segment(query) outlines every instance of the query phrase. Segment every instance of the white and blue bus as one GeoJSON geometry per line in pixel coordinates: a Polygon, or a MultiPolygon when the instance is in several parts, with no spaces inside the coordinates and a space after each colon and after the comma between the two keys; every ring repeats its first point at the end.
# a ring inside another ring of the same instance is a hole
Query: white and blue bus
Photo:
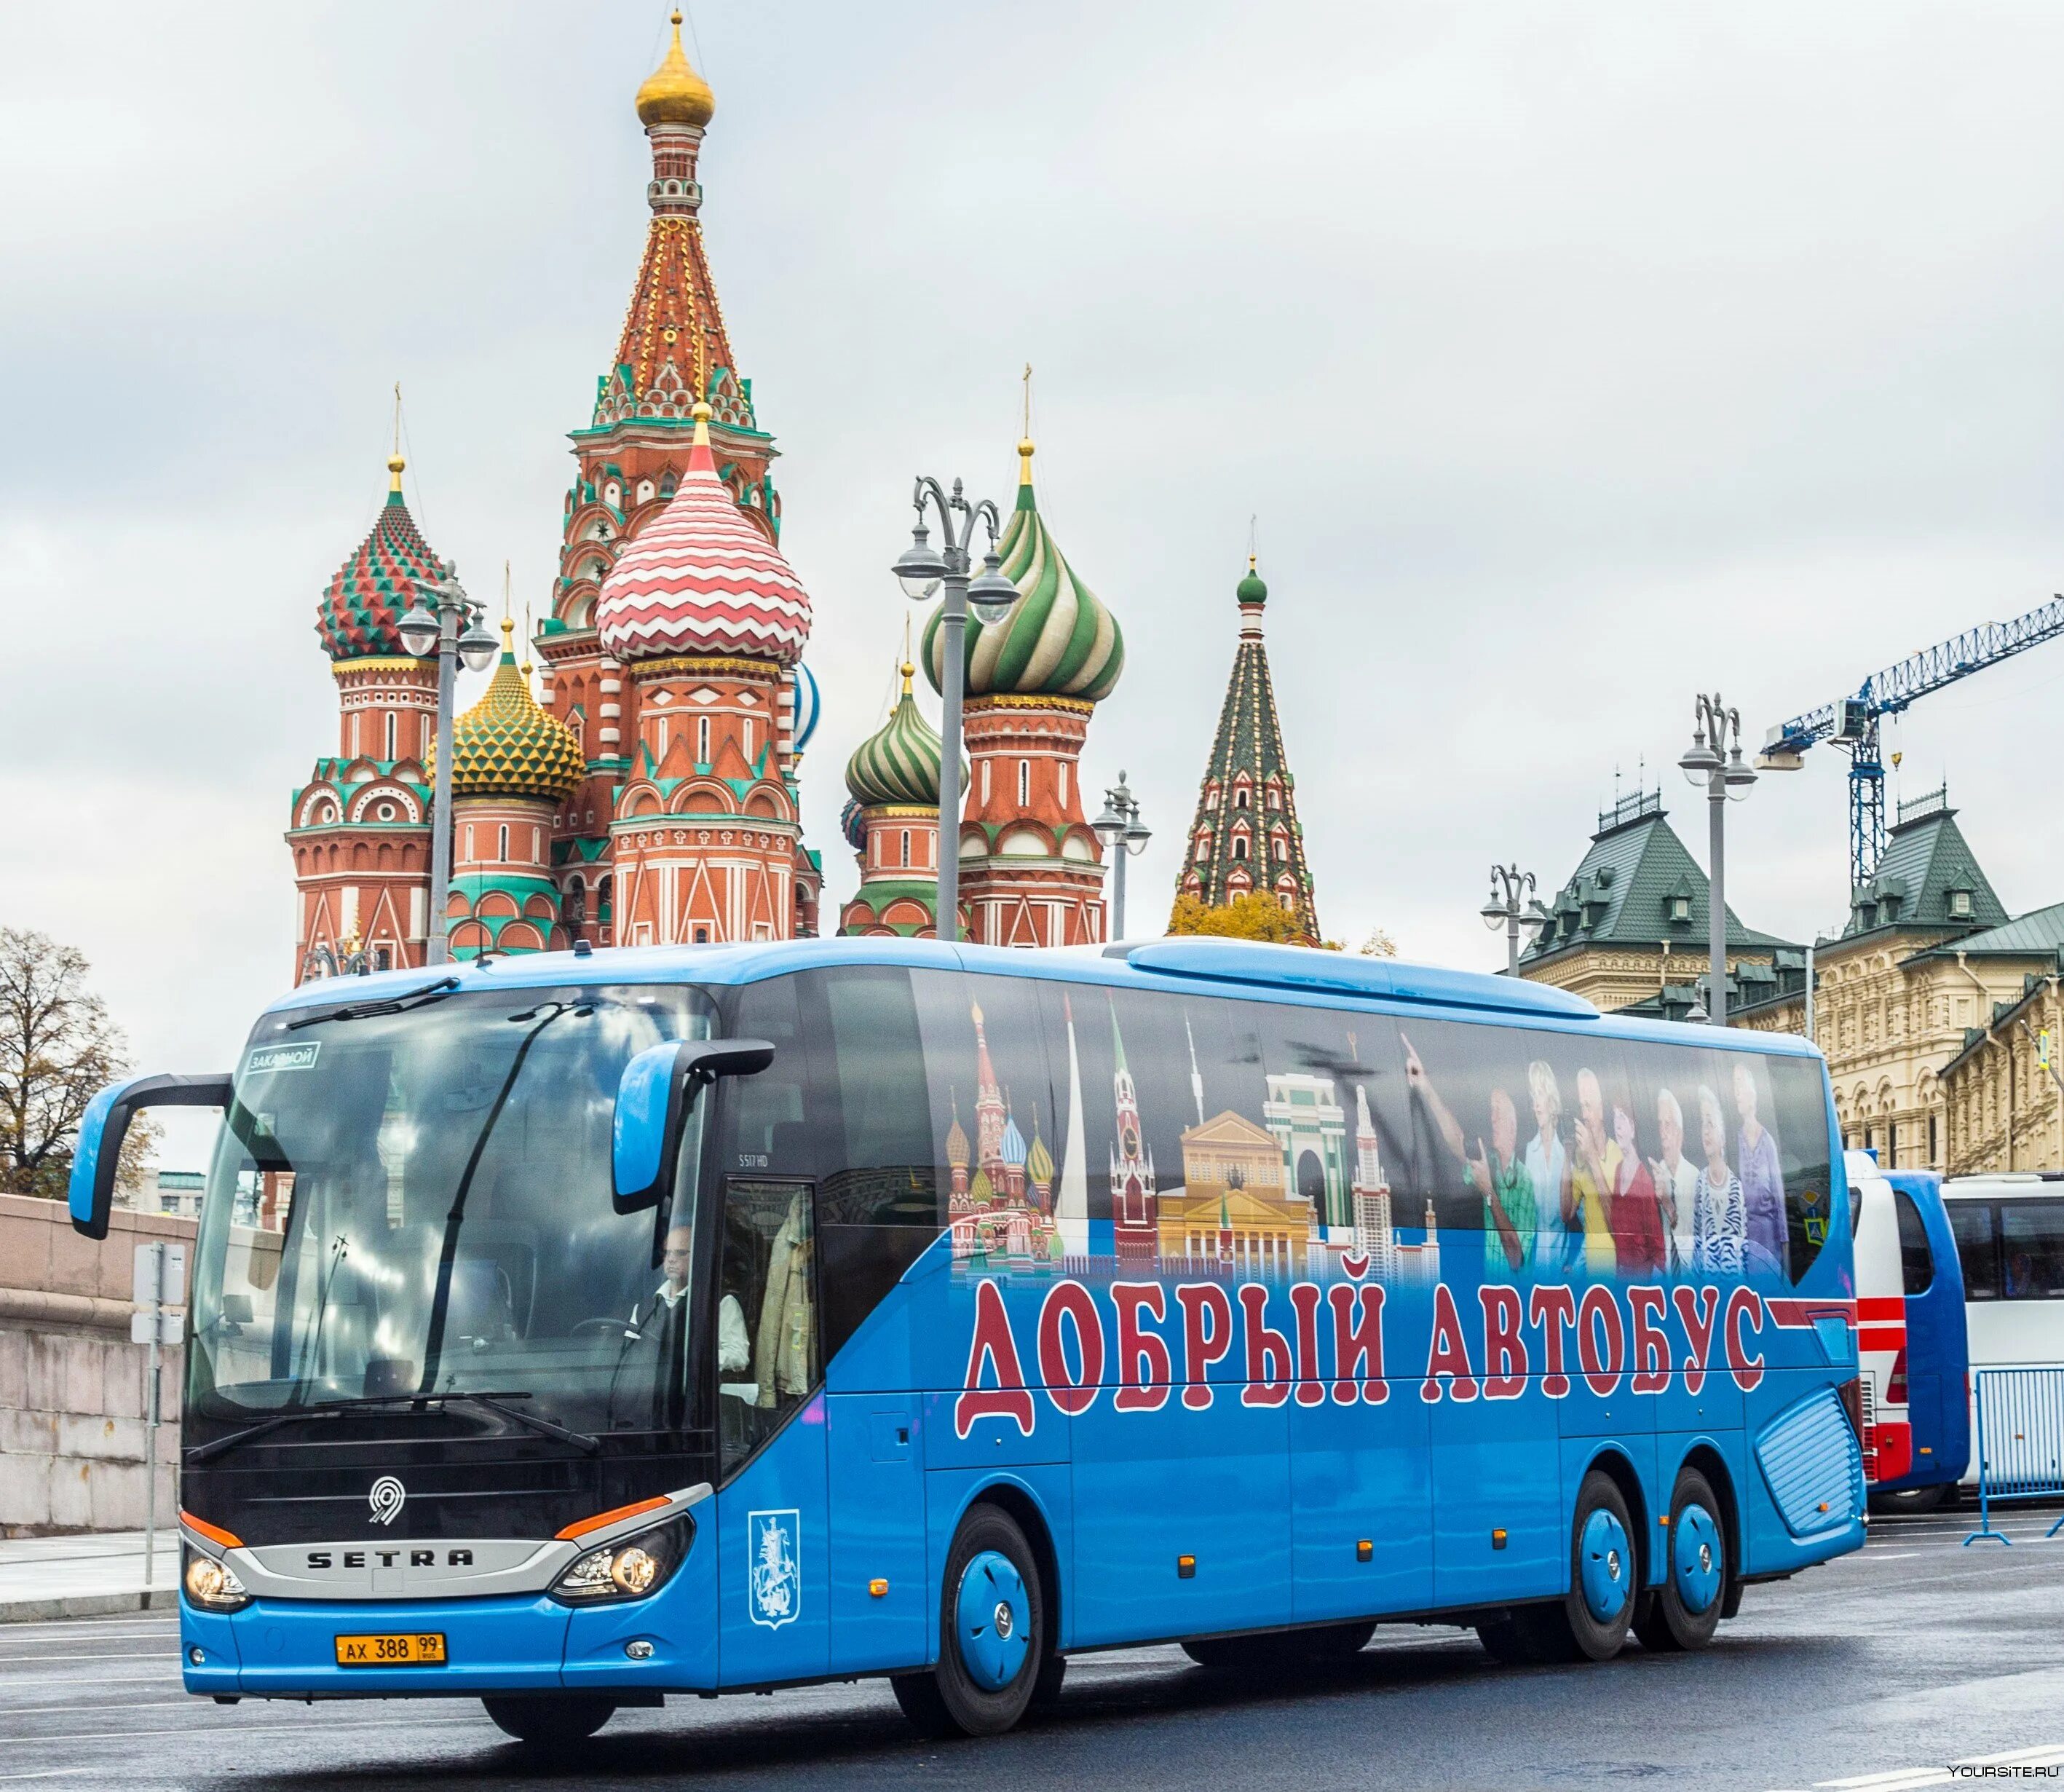
{"type": "Polygon", "coordinates": [[[1864,1534],[1848,1201],[1824,1063],[1803,1041],[1615,1019],[1554,988],[1284,946],[1179,940],[1040,953],[873,939],[552,955],[305,984],[264,1012],[231,1076],[141,1078],[103,1092],[83,1129],[71,1193],[75,1223],[102,1234],[122,1135],[135,1111],[175,1101],[226,1109],[196,1244],[181,1469],[184,1684],[218,1698],[469,1696],[522,1738],[570,1739],[664,1697],[886,1674],[909,1717],[932,1733],[999,1732],[1057,1690],[1070,1653],[1175,1640],[1207,1666],[1232,1670],[1357,1651],[1386,1620],[1473,1625],[1500,1660],[1606,1660],[1634,1633],[1651,1649],[1699,1648],[1744,1589],[1859,1547],[1864,1534]]]}

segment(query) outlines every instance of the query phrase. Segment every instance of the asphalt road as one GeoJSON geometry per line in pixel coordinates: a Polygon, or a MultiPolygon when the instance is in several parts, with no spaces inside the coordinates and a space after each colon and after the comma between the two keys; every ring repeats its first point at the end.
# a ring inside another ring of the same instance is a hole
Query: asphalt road
{"type": "Polygon", "coordinates": [[[1959,1548],[1967,1516],[1881,1520],[1864,1552],[1785,1584],[1750,1589],[1742,1612],[1703,1657],[1651,1657],[1636,1645],[1606,1666],[1504,1669],[1490,1663],[1471,1635],[1446,1629],[1387,1629],[1351,1664],[1289,1683],[1244,1685],[1195,1667],[1174,1648],[1122,1652],[1074,1661],[1058,1709],[1000,1740],[943,1746],[914,1739],[882,1684],[863,1683],[621,1713],[570,1762],[541,1765],[492,1726],[475,1703],[212,1704],[180,1692],[173,1620],[159,1614],[0,1628],[0,1784],[154,1789],[520,1787],[643,1788],[687,1782],[727,1787],[1116,1787],[1261,1791],[1281,1787],[1592,1788],[1624,1783],[1764,1791],[1819,1786],[1866,1792],[1953,1783],[1949,1765],[1985,1761],[2024,1770],[2008,1783],[2064,1785],[2064,1544],[2037,1541],[2054,1513],[2023,1512],[2007,1521],[2017,1546],[1959,1548]]]}

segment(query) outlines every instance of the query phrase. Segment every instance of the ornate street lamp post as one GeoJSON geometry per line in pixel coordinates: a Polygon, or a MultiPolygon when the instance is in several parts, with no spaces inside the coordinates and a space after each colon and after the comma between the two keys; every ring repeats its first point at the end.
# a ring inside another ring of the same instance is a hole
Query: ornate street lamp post
{"type": "Polygon", "coordinates": [[[1125,781],[1126,773],[1121,770],[1119,785],[1106,792],[1106,808],[1091,825],[1111,856],[1112,868],[1111,918],[1108,938],[1115,941],[1123,938],[1125,924],[1126,871],[1127,858],[1140,854],[1151,838],[1151,831],[1140,821],[1139,804],[1125,781]]]}
{"type": "Polygon", "coordinates": [[[418,591],[416,602],[396,624],[405,646],[419,659],[436,655],[438,669],[436,720],[436,762],[433,789],[430,909],[425,962],[434,966],[449,961],[447,910],[451,871],[452,826],[453,715],[457,666],[461,659],[470,670],[483,670],[495,657],[497,643],[481,624],[479,607],[473,605],[457,579],[455,562],[441,562],[441,579],[418,591]],[[437,599],[433,609],[425,600],[431,595],[437,599]],[[459,631],[462,620],[468,624],[463,634],[459,631]]]}
{"type": "MultiPolygon", "coordinates": [[[[1678,764],[1692,785],[1704,785],[1709,801],[1710,832],[1709,904],[1709,991],[1703,1018],[1716,1027],[1727,1025],[1726,952],[1727,915],[1724,886],[1724,809],[1728,799],[1741,800],[1757,775],[1742,758],[1739,711],[1726,707],[1719,692],[1696,696],[1694,739],[1678,764]]],[[[1695,1007],[1691,1018],[1702,1018],[1695,1007]]]]}
{"type": "Polygon", "coordinates": [[[935,937],[944,942],[958,939],[959,833],[965,622],[970,611],[984,624],[1002,621],[1019,595],[1017,587],[1002,571],[996,543],[1002,522],[996,504],[986,499],[970,504],[960,479],[953,479],[949,495],[935,478],[921,474],[914,482],[913,503],[917,519],[911,543],[891,568],[908,598],[926,602],[942,587],[941,692],[942,704],[937,899],[935,937]],[[989,543],[982,571],[970,579],[970,541],[978,519],[986,524],[989,543]],[[932,547],[925,521],[927,503],[937,510],[944,539],[943,551],[932,547]]]}
{"type": "Polygon", "coordinates": [[[1536,889],[1536,880],[1532,872],[1522,872],[1515,862],[1510,866],[1493,865],[1490,870],[1490,895],[1480,913],[1487,927],[1495,930],[1502,922],[1506,926],[1508,944],[1508,975],[1518,975],[1522,922],[1533,922],[1525,903],[1536,889]]]}

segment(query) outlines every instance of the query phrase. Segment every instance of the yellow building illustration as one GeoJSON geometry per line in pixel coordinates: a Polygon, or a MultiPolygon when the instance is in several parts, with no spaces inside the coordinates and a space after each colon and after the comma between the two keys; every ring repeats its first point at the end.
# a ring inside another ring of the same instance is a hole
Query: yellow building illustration
{"type": "Polygon", "coordinates": [[[1276,1139],[1266,1129],[1229,1109],[1181,1133],[1183,1187],[1163,1190],[1159,1197],[1158,1252],[1161,1259],[1228,1264],[1242,1273],[1287,1276],[1304,1272],[1316,1219],[1311,1202],[1286,1189],[1283,1154],[1276,1139]]]}

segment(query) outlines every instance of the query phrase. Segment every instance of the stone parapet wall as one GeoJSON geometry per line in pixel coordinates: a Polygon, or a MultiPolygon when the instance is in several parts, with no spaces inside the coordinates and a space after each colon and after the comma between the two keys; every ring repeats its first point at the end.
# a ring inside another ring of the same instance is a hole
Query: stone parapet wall
{"type": "MultiPolygon", "coordinates": [[[[57,1531],[140,1528],[144,1519],[147,1348],[129,1342],[135,1246],[158,1239],[186,1244],[191,1267],[195,1221],[116,1209],[106,1241],[95,1242],[75,1233],[63,1205],[24,1197],[0,1196],[0,1536],[24,1536],[57,1531]]],[[[159,1519],[167,1523],[175,1513],[183,1350],[163,1350],[157,1462],[159,1519]]]]}

